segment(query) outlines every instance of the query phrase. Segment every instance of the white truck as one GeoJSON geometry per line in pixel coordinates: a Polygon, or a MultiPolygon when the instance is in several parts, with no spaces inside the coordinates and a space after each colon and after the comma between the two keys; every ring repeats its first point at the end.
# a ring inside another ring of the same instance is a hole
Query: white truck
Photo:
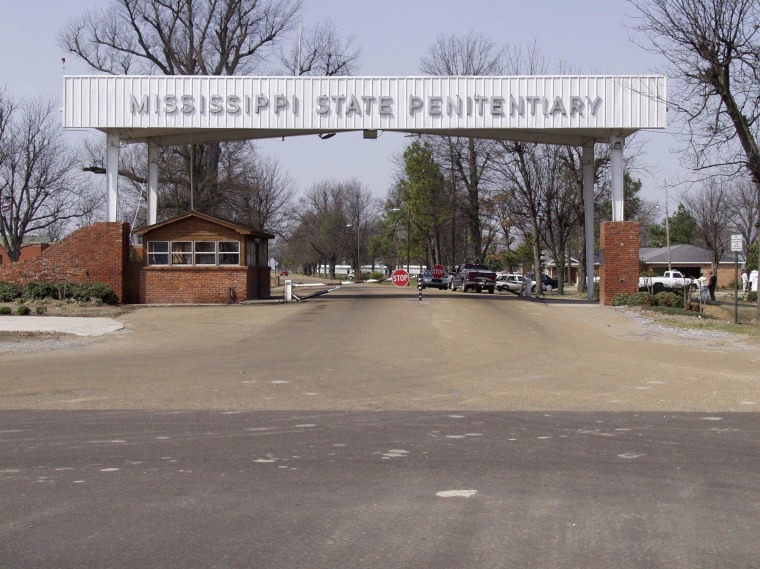
{"type": "Polygon", "coordinates": [[[662,276],[642,276],[639,280],[639,288],[647,288],[651,290],[658,288],[682,288],[689,285],[692,291],[697,288],[696,279],[685,277],[680,271],[673,270],[669,271],[665,271],[662,276]]]}

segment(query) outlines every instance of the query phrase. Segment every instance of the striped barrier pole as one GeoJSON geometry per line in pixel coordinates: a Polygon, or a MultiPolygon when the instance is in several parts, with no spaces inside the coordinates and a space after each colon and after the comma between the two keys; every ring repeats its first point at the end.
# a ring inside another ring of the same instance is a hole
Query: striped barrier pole
{"type": "Polygon", "coordinates": [[[418,300],[421,301],[422,299],[422,275],[419,275],[418,280],[418,300]]]}

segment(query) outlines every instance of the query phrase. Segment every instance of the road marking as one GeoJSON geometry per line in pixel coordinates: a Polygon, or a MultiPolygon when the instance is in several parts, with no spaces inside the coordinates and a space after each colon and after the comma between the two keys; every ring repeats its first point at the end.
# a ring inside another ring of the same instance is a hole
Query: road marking
{"type": "Polygon", "coordinates": [[[442,491],[436,492],[436,496],[445,498],[456,497],[461,497],[468,498],[474,496],[479,491],[475,490],[448,490],[446,491],[442,491]]]}
{"type": "Polygon", "coordinates": [[[616,455],[620,458],[629,459],[634,459],[639,458],[645,456],[645,454],[641,454],[630,452],[628,453],[624,453],[616,455]]]}

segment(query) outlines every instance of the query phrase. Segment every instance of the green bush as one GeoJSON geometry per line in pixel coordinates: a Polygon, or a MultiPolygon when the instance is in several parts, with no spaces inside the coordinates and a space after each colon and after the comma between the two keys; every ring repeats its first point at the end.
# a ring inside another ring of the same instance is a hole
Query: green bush
{"type": "Polygon", "coordinates": [[[655,295],[656,306],[670,307],[677,308],[683,308],[683,297],[682,295],[670,292],[662,292],[655,295]]]}
{"type": "Polygon", "coordinates": [[[48,298],[58,298],[58,290],[54,284],[43,282],[30,282],[25,285],[22,295],[25,300],[36,300],[48,298]]]}
{"type": "Polygon", "coordinates": [[[91,282],[72,286],[71,298],[80,301],[98,301],[109,304],[117,304],[118,298],[113,289],[107,284],[100,282],[91,282]]]}
{"type": "Polygon", "coordinates": [[[43,305],[38,305],[35,310],[36,314],[40,315],[44,315],[47,311],[47,307],[43,305]]]}
{"type": "Polygon", "coordinates": [[[11,308],[7,306],[2,306],[4,307],[0,307],[0,315],[8,315],[12,314],[12,312],[11,308]]]}
{"type": "Polygon", "coordinates": [[[9,302],[14,300],[18,298],[21,294],[20,290],[13,284],[5,281],[0,281],[0,302],[9,302]]]}
{"type": "Polygon", "coordinates": [[[26,315],[30,314],[31,310],[28,306],[24,305],[19,305],[16,311],[17,315],[26,315]]]}
{"type": "Polygon", "coordinates": [[[747,300],[750,302],[756,303],[757,301],[757,291],[751,291],[753,292],[749,292],[747,296],[747,300]]]}
{"type": "Polygon", "coordinates": [[[619,293],[612,298],[612,306],[641,306],[650,307],[659,306],[679,308],[683,308],[683,299],[682,295],[671,292],[660,292],[654,295],[644,292],[638,292],[633,294],[623,293],[619,293]]]}
{"type": "Polygon", "coordinates": [[[383,278],[384,278],[385,274],[379,271],[375,271],[370,274],[370,278],[372,279],[379,280],[383,278]]]}
{"type": "Polygon", "coordinates": [[[612,302],[612,306],[624,306],[631,305],[631,299],[632,295],[627,293],[618,293],[613,297],[612,302]]]}

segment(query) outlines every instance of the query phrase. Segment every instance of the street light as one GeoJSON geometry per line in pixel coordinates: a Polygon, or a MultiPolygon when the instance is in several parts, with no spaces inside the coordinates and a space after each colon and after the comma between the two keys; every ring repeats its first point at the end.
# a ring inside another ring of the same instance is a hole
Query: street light
{"type": "MultiPolygon", "coordinates": [[[[410,270],[410,212],[411,211],[407,210],[407,274],[410,270]]],[[[399,208],[393,208],[389,211],[394,212],[400,212],[403,210],[399,208]]]]}
{"type": "MultiPolygon", "coordinates": [[[[357,263],[355,275],[354,281],[358,280],[360,272],[360,227],[358,221],[356,226],[357,232],[357,263]]],[[[353,227],[353,224],[346,224],[346,227],[349,228],[353,227]]]]}

